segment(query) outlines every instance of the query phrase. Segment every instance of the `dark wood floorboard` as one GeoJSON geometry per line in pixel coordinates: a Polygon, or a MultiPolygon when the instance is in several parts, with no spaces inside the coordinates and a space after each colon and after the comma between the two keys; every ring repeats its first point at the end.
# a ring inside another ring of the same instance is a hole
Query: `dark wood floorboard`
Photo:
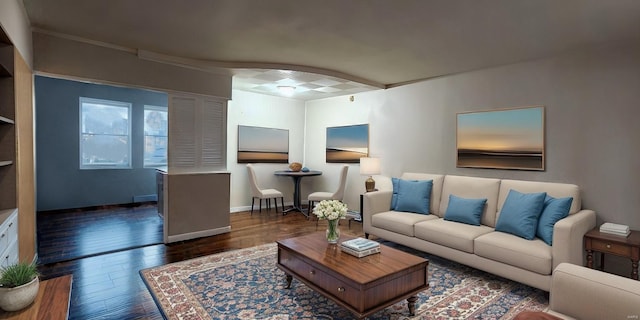
{"type": "MultiPolygon", "coordinates": [[[[293,213],[283,216],[273,210],[269,211],[263,210],[261,214],[254,212],[253,216],[249,212],[231,213],[231,232],[215,236],[180,242],[168,245],[160,244],[73,260],[39,266],[42,280],[66,274],[73,274],[74,278],[71,296],[69,319],[162,319],[160,312],[139,275],[139,270],[170,263],[231,250],[250,247],[326,229],[326,221],[320,221],[318,228],[314,219],[309,220],[299,213],[293,213]]],[[[68,234],[68,239],[58,244],[61,250],[65,250],[66,244],[72,244],[83,241],[71,227],[65,227],[61,232],[68,234]]],[[[100,218],[109,214],[98,214],[93,223],[101,226],[95,229],[97,233],[109,232],[108,223],[119,224],[113,220],[100,218]]],[[[341,233],[363,236],[361,223],[352,223],[350,230],[346,221],[340,225],[341,233]]],[[[147,231],[143,229],[130,231],[141,234],[147,231]]],[[[37,235],[45,237],[52,236],[45,233],[37,235]]]]}
{"type": "Polygon", "coordinates": [[[161,217],[157,213],[157,207],[153,205],[140,205],[142,206],[104,208],[86,211],[50,212],[39,212],[37,218],[38,264],[45,264],[69,260],[131,248],[163,243],[163,225],[161,217]]]}

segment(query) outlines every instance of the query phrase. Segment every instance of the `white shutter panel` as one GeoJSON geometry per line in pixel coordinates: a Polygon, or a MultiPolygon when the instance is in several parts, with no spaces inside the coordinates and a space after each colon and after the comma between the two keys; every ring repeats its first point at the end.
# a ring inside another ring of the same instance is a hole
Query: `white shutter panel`
{"type": "Polygon", "coordinates": [[[168,168],[170,172],[176,173],[181,172],[197,172],[217,170],[226,170],[226,101],[209,97],[195,96],[184,96],[170,95],[169,104],[168,168]]]}
{"type": "Polygon", "coordinates": [[[204,107],[202,111],[202,129],[201,133],[202,141],[202,147],[201,162],[203,167],[218,168],[226,168],[225,162],[226,160],[226,131],[225,110],[222,102],[208,99],[204,101],[204,107]]]}

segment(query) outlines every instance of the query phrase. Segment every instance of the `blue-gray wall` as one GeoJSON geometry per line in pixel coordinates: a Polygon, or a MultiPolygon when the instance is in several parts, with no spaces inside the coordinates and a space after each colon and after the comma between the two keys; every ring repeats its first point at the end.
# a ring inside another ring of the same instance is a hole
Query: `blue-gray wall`
{"type": "Polygon", "coordinates": [[[133,202],[133,197],[139,195],[156,194],[155,169],[143,168],[143,121],[144,105],[167,106],[167,94],[145,90],[102,85],[37,76],[35,76],[36,158],[37,210],[41,211],[129,203],[133,202]],[[79,97],[85,97],[128,102],[132,103],[132,169],[79,170],[79,97]]]}

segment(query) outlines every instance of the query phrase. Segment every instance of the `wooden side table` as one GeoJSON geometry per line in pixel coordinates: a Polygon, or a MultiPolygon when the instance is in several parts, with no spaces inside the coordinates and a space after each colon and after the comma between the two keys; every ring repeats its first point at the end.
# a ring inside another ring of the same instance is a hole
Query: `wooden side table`
{"type": "Polygon", "coordinates": [[[47,280],[41,281],[37,297],[31,305],[24,309],[19,311],[11,312],[0,310],[0,319],[25,320],[63,320],[68,318],[69,307],[72,283],[72,275],[66,275],[47,280]]]}
{"type": "Polygon", "coordinates": [[[614,235],[600,232],[598,227],[591,230],[584,235],[585,247],[587,254],[587,267],[593,268],[593,252],[596,251],[601,253],[600,265],[603,270],[604,268],[604,254],[612,254],[630,259],[632,263],[631,279],[638,280],[638,265],[640,258],[640,231],[632,230],[630,235],[627,237],[614,235]]]}

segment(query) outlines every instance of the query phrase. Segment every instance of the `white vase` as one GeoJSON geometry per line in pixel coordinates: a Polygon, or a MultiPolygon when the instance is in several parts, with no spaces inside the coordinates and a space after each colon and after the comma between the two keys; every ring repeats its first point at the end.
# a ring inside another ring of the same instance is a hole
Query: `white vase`
{"type": "Polygon", "coordinates": [[[22,309],[30,305],[35,299],[38,293],[39,287],[39,278],[37,277],[30,282],[21,286],[16,287],[12,288],[0,288],[0,308],[6,311],[17,311],[22,309]]]}

